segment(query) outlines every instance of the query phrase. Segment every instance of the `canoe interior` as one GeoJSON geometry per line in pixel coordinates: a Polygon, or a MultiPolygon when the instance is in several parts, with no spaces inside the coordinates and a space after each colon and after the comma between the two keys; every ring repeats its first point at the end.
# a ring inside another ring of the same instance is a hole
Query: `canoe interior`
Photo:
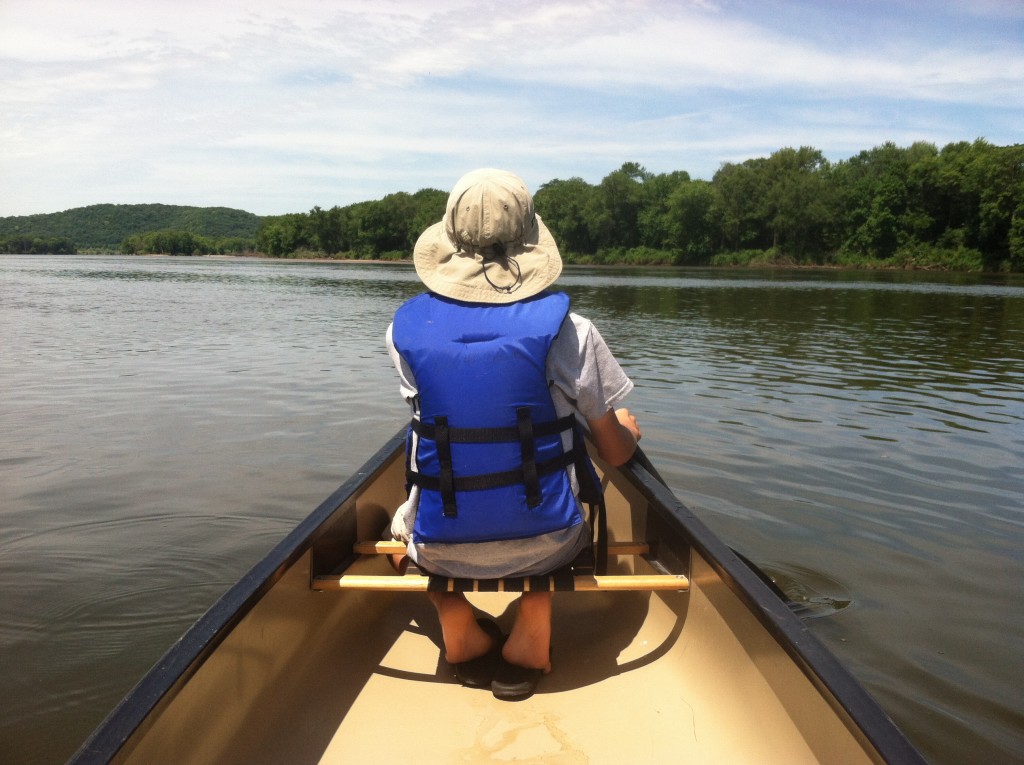
{"type": "MultiPolygon", "coordinates": [[[[745,762],[782,763],[919,761],[894,728],[871,738],[821,679],[760,618],[715,561],[649,496],[653,480],[642,471],[606,473],[611,538],[648,541],[655,547],[648,559],[616,558],[609,573],[685,573],[691,578],[689,592],[556,593],[552,674],[542,680],[538,693],[522,703],[498,702],[487,692],[459,687],[441,656],[441,636],[433,610],[422,594],[395,592],[314,592],[310,577],[346,566],[358,573],[388,573],[384,557],[351,561],[355,540],[378,538],[404,494],[401,442],[396,436],[363,473],[341,489],[230,594],[173,649],[78,754],[77,762],[160,763],[356,763],[391,756],[427,763],[508,762],[583,763],[745,762]]],[[[473,594],[470,601],[510,627],[514,595],[473,594]]]]}

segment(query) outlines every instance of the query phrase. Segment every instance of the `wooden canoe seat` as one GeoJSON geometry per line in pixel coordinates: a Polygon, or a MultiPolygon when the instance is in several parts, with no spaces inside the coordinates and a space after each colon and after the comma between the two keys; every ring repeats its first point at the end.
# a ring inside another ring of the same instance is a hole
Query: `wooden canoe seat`
{"type": "MultiPolygon", "coordinates": [[[[574,591],[578,592],[615,591],[688,590],[689,582],[687,576],[670,574],[596,575],[571,567],[544,576],[498,579],[457,579],[423,574],[417,570],[402,574],[371,575],[342,573],[314,576],[310,588],[319,591],[362,590],[421,592],[500,592],[517,593],[535,591],[574,591]]],[[[354,552],[363,558],[405,552],[405,544],[395,541],[370,541],[355,543],[354,552]]],[[[611,542],[608,546],[608,555],[645,555],[649,550],[647,543],[627,542],[611,542]]]]}

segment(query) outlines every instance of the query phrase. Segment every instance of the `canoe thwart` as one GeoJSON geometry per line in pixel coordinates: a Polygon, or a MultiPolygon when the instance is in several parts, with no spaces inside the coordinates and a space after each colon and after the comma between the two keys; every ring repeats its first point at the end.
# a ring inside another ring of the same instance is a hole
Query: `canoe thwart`
{"type": "MultiPolygon", "coordinates": [[[[311,588],[320,591],[359,590],[425,592],[503,592],[514,593],[536,591],[566,592],[680,590],[687,590],[690,584],[685,576],[664,574],[636,575],[595,575],[568,568],[543,576],[480,580],[442,577],[418,573],[377,575],[347,574],[340,573],[314,576],[311,588]]],[[[405,553],[406,547],[404,542],[387,540],[368,540],[355,543],[353,550],[357,555],[366,557],[405,553]]],[[[648,555],[651,547],[645,542],[608,542],[608,552],[612,555],[648,555]]]]}
{"type": "MultiPolygon", "coordinates": [[[[406,546],[405,542],[390,540],[370,540],[355,543],[353,550],[357,555],[369,555],[400,554],[405,552],[406,546]]],[[[649,543],[632,541],[617,542],[611,541],[608,545],[608,554],[613,555],[645,555],[650,553],[649,543]]]]}
{"type": "Polygon", "coordinates": [[[360,590],[418,592],[504,592],[569,591],[582,592],[619,591],[686,590],[690,587],[688,577],[681,575],[644,574],[640,575],[555,575],[484,580],[458,579],[420,574],[392,575],[356,575],[336,574],[315,576],[310,587],[318,591],[360,590]]]}

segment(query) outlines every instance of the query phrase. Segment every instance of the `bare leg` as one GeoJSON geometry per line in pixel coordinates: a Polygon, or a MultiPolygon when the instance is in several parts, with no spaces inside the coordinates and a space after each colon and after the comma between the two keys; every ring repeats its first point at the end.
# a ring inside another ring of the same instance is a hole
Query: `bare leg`
{"type": "Polygon", "coordinates": [[[462,593],[449,593],[428,593],[428,597],[437,611],[441,625],[445,649],[445,659],[452,664],[461,663],[484,655],[494,647],[493,639],[477,625],[475,610],[462,593]]]}
{"type": "Polygon", "coordinates": [[[523,667],[541,669],[546,673],[551,672],[550,653],[552,598],[552,592],[527,592],[521,597],[512,630],[502,650],[502,655],[507,662],[523,667]]]}
{"type": "Polygon", "coordinates": [[[392,553],[388,555],[389,563],[396,572],[401,575],[405,575],[410,563],[410,559],[408,555],[404,553],[392,553]]]}

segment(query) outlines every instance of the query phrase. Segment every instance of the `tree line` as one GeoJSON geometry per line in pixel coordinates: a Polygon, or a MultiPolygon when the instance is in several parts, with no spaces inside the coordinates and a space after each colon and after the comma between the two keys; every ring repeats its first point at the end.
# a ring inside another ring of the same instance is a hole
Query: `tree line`
{"type": "Polygon", "coordinates": [[[59,237],[44,237],[24,235],[0,236],[0,254],[77,254],[76,244],[69,238],[59,237]]]}
{"type": "MultiPolygon", "coordinates": [[[[594,185],[578,177],[544,183],[535,193],[536,209],[552,231],[566,262],[589,264],[732,265],[775,264],[1024,271],[1024,145],[996,146],[982,139],[943,146],[920,142],[904,148],[890,142],[834,163],[813,147],[783,148],[767,157],[723,164],[710,181],[692,178],[684,171],[653,175],[637,163],[626,163],[594,185]]],[[[420,232],[443,216],[447,193],[426,188],[414,194],[398,193],[370,202],[263,219],[255,239],[256,250],[277,257],[312,254],[361,258],[407,259],[420,232]]]]}
{"type": "Polygon", "coordinates": [[[260,216],[241,210],[219,207],[200,207],[158,204],[98,204],[52,213],[0,218],[0,239],[19,236],[37,240],[60,239],[71,241],[76,249],[117,251],[128,238],[156,231],[183,231],[215,241],[235,238],[247,240],[251,243],[261,220],[260,216]]]}
{"type": "Polygon", "coordinates": [[[379,200],[361,202],[343,207],[335,206],[325,211],[316,205],[310,212],[265,218],[256,233],[255,244],[257,250],[273,257],[292,257],[306,255],[344,256],[360,259],[396,259],[410,258],[414,244],[420,233],[443,216],[448,194],[436,189],[423,189],[413,194],[398,191],[379,200]]]}
{"type": "MultiPolygon", "coordinates": [[[[548,181],[534,192],[537,210],[552,231],[566,262],[587,264],[732,265],[832,265],[862,267],[1024,271],[1024,145],[996,146],[982,139],[943,146],[920,142],[902,148],[890,142],[833,163],[814,147],[782,148],[767,157],[723,164],[710,180],[693,179],[685,170],[656,175],[629,161],[594,185],[578,177],[548,181]]],[[[76,244],[131,253],[208,254],[254,251],[274,257],[338,257],[364,259],[409,259],[418,234],[443,216],[448,192],[424,188],[414,193],[398,192],[373,201],[264,218],[240,210],[149,205],[100,205],[48,215],[0,219],[0,252],[74,252],[76,244]]]]}
{"type": "Polygon", "coordinates": [[[653,176],[636,163],[627,163],[594,186],[577,178],[545,184],[536,193],[536,206],[564,250],[581,255],[584,262],[652,262],[695,265],[768,263],[897,267],[945,267],[960,270],[1024,270],[1024,145],[998,147],[980,140],[947,145],[942,150],[923,142],[904,148],[888,143],[839,162],[830,163],[819,150],[808,147],[779,149],[768,157],[723,164],[711,181],[693,180],[684,172],[653,176]]]}
{"type": "Polygon", "coordinates": [[[121,243],[120,250],[121,254],[136,254],[202,255],[221,254],[239,254],[253,251],[254,243],[252,237],[223,237],[215,238],[198,235],[188,231],[171,229],[154,231],[128,237],[121,243]]]}

